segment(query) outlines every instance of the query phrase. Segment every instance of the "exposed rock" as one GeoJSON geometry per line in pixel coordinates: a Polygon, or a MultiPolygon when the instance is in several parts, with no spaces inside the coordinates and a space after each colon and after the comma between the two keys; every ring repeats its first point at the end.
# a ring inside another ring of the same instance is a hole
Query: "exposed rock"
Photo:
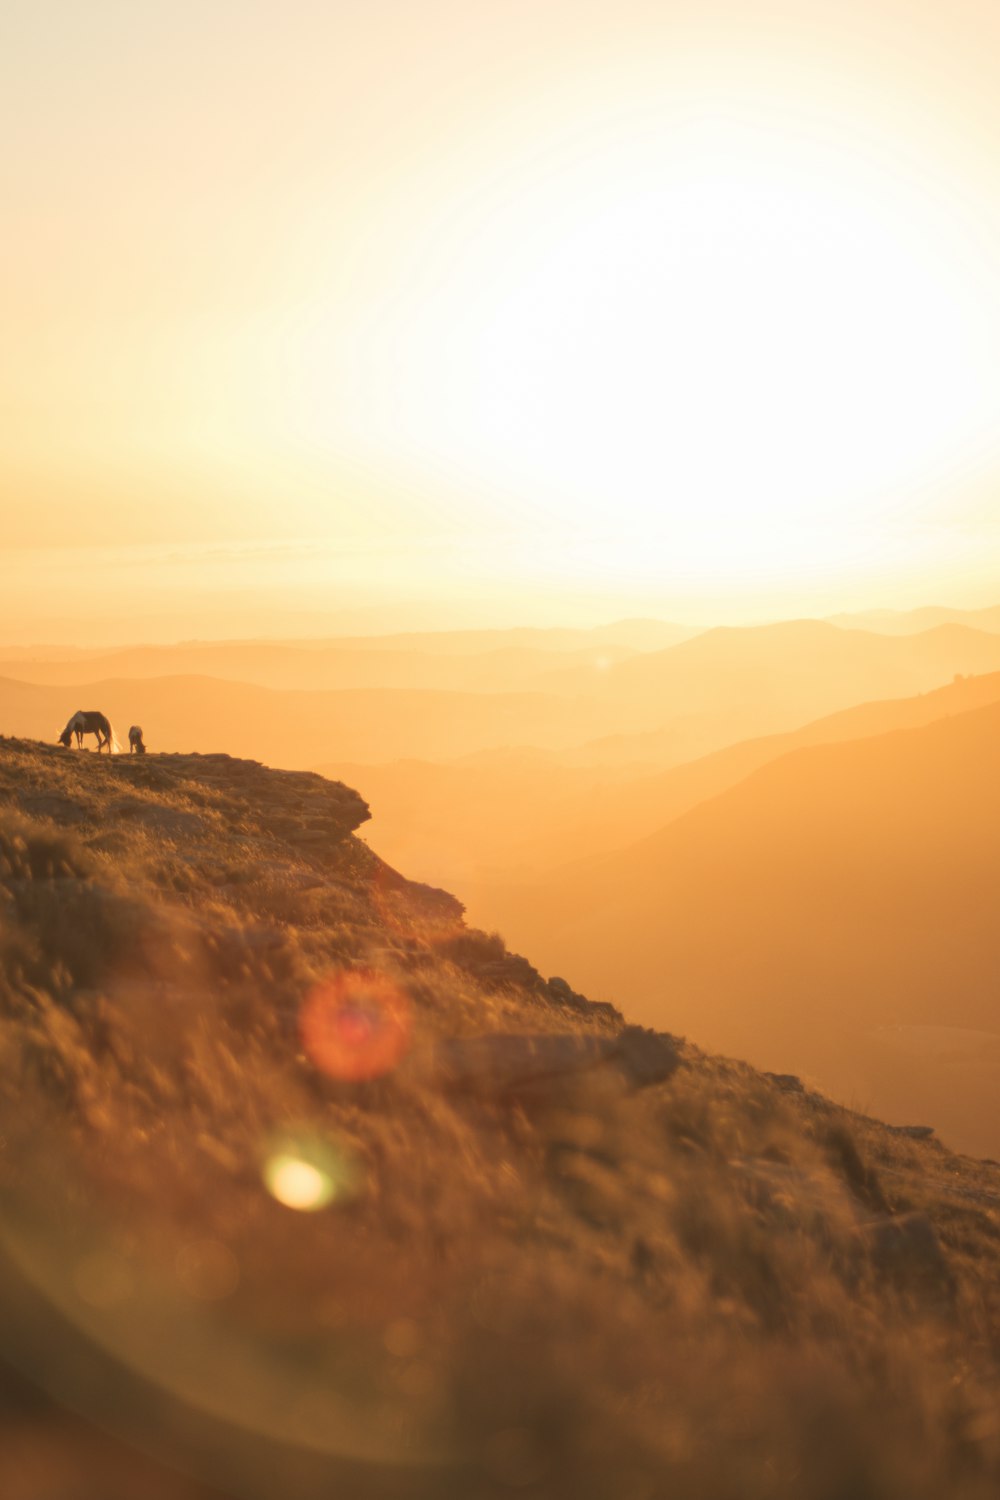
{"type": "Polygon", "coordinates": [[[935,1127],[926,1125],[908,1125],[900,1126],[890,1125],[885,1127],[894,1133],[918,1140],[926,1140],[935,1137],[935,1127]]]}
{"type": "Polygon", "coordinates": [[[477,964],[473,971],[479,979],[491,987],[500,989],[507,985],[531,987],[540,982],[540,975],[527,959],[515,954],[506,954],[501,958],[477,964]]]}
{"type": "Polygon", "coordinates": [[[671,1076],[680,1064],[679,1043],[676,1038],[635,1025],[626,1027],[616,1039],[615,1056],[633,1087],[640,1088],[664,1081],[671,1076]]]}
{"type": "Polygon", "coordinates": [[[800,1078],[795,1075],[784,1073],[777,1073],[765,1072],[764,1076],[770,1080],[776,1087],[785,1092],[794,1093],[805,1093],[805,1088],[800,1078]]]}
{"type": "Polygon", "coordinates": [[[470,1038],[447,1038],[433,1048],[433,1069],[445,1087],[482,1089],[492,1093],[515,1091],[525,1085],[578,1073],[591,1069],[610,1059],[614,1040],[597,1036],[548,1034],[523,1035],[491,1034],[470,1038]]]}
{"type": "Polygon", "coordinates": [[[558,975],[548,978],[547,987],[549,996],[564,1006],[581,1014],[585,1014],[601,1016],[610,1021],[620,1022],[623,1018],[621,1012],[614,1006],[607,1002],[592,1001],[572,988],[566,980],[558,975]]]}
{"type": "Polygon", "coordinates": [[[540,1087],[601,1069],[609,1081],[634,1090],[668,1079],[681,1062],[674,1038],[630,1026],[618,1036],[567,1034],[492,1034],[470,1038],[452,1038],[439,1042],[432,1051],[431,1067],[443,1087],[476,1089],[495,1095],[537,1093],[540,1087]]]}

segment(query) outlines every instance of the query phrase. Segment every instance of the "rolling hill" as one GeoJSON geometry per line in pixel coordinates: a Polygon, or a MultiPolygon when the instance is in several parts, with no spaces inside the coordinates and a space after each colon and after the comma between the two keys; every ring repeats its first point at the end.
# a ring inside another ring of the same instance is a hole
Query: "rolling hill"
{"type": "Polygon", "coordinates": [[[1000,605],[973,610],[952,608],[945,606],[925,606],[910,610],[873,610],[839,614],[829,617],[830,622],[846,628],[870,630],[888,634],[915,633],[946,624],[956,624],[968,626],[978,630],[995,632],[1000,631],[1000,605]]]}
{"type": "Polygon", "coordinates": [[[376,804],[371,841],[389,859],[460,891],[480,920],[489,921],[494,902],[493,884],[513,886],[502,909],[508,919],[519,893],[530,902],[530,887],[569,864],[616,850],[649,835],[690,808],[733,785],[759,767],[796,748],[872,736],[898,728],[914,727],[1000,700],[1000,673],[969,677],[916,697],[864,703],[786,733],[740,742],[699,759],[654,772],[642,765],[579,766],[565,763],[565,753],[478,754],[464,761],[444,764],[414,760],[366,766],[345,760],[316,765],[318,772],[354,783],[363,779],[376,804]]]}
{"type": "Polygon", "coordinates": [[[586,670],[603,669],[640,650],[660,650],[698,632],[692,628],[654,620],[623,620],[590,629],[530,628],[426,632],[300,640],[189,641],[165,645],[146,644],[110,650],[57,647],[0,647],[0,676],[53,685],[85,684],[96,680],[187,675],[206,675],[271,687],[311,689],[422,687],[440,690],[509,691],[531,685],[537,677],[577,663],[586,670]]]}
{"type": "MultiPolygon", "coordinates": [[[[871,631],[842,629],[818,620],[791,620],[763,626],[713,628],[663,651],[642,653],[611,667],[603,676],[602,690],[611,701],[627,701],[642,693],[670,702],[674,713],[704,713],[740,704],[745,712],[756,702],[761,715],[792,709],[804,719],[867,699],[908,695],[934,688],[959,673],[978,673],[1000,669],[1000,640],[995,634],[951,623],[908,635],[888,636],[871,631]]],[[[551,690],[566,691],[580,682],[580,672],[568,669],[544,680],[551,690]]]]}

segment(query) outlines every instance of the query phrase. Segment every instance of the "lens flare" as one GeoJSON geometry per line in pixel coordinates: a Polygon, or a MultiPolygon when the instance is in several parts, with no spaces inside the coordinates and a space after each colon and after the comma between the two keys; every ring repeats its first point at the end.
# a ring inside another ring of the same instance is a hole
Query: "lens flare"
{"type": "Polygon", "coordinates": [[[314,1212],[335,1204],[347,1203],[363,1191],[365,1180],[364,1168],[355,1151],[347,1144],[318,1138],[307,1130],[284,1133],[269,1141],[262,1157],[262,1176],[266,1188],[275,1199],[286,1207],[305,1212],[314,1212]]]}
{"type": "Polygon", "coordinates": [[[282,1154],[269,1158],[264,1167],[264,1182],[274,1198],[288,1208],[306,1212],[319,1210],[331,1203],[336,1195],[335,1185],[331,1177],[316,1165],[296,1157],[282,1154]]]}
{"type": "Polygon", "coordinates": [[[373,1080],[391,1071],[405,1054],[411,1039],[411,1007],[407,996],[389,977],[370,970],[346,971],[316,986],[307,996],[300,1014],[300,1032],[304,1049],[315,1066],[332,1077],[351,1082],[373,1080]]]}

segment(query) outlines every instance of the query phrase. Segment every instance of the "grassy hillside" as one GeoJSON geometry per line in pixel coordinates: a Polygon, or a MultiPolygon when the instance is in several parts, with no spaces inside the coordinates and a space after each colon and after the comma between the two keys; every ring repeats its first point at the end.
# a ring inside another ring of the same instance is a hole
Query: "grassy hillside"
{"type": "Polygon", "coordinates": [[[455,899],[399,877],[352,835],[368,809],[349,788],[220,756],[104,758],[0,739],[0,1046],[7,1087],[0,1102],[0,1295],[3,1494],[22,1500],[89,1492],[107,1499],[205,1497],[207,1483],[238,1497],[533,1497],[847,1500],[986,1500],[1000,1483],[1000,1288],[995,1277],[1000,1171],[844,1111],[794,1085],[632,1026],[465,925],[455,899]],[[134,1454],[136,1443],[193,1479],[134,1454]]]}
{"type": "Polygon", "coordinates": [[[994,704],[914,729],[842,744],[802,749],[770,763],[722,795],[703,803],[647,840],[495,906],[513,936],[554,964],[572,957],[578,978],[595,992],[613,996],[647,1022],[669,1018],[700,1041],[745,1055],[764,1066],[813,1070],[844,1097],[855,1097],[893,1114],[926,1116],[965,1148],[1000,1156],[995,1100],[1000,1082],[1000,1020],[995,981],[1000,955],[997,903],[1000,892],[1000,778],[1000,705],[994,704]],[[906,1027],[958,1028],[989,1035],[990,1042],[941,1037],[940,1057],[912,1045],[906,1027]]]}

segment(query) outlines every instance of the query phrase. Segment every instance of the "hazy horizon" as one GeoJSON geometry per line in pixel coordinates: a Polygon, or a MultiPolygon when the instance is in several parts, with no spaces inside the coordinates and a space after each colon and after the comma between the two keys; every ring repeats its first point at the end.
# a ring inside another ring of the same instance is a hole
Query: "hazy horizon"
{"type": "Polygon", "coordinates": [[[1000,188],[992,162],[1000,112],[992,65],[1000,39],[996,9],[969,0],[957,25],[926,3],[774,4],[767,25],[735,0],[577,7],[567,1],[342,5],[44,3],[7,5],[0,31],[0,112],[8,140],[0,385],[5,526],[0,638],[22,642],[74,628],[86,639],[129,639],[174,615],[173,636],[270,633],[295,610],[356,620],[372,609],[388,628],[590,621],[637,614],[721,624],[874,607],[988,603],[1000,564],[1000,382],[994,352],[1000,340],[1000,188]]]}
{"type": "MultiPolygon", "coordinates": [[[[270,587],[260,581],[259,552],[250,548],[243,559],[230,548],[210,548],[188,554],[170,546],[159,549],[5,549],[1,566],[5,589],[0,606],[0,651],[4,646],[99,649],[121,646],[231,640],[283,640],[477,630],[596,629],[624,620],[656,620],[700,631],[722,626],[757,626],[790,619],[817,619],[938,609],[959,614],[994,608],[1000,593],[994,570],[984,567],[982,580],[955,575],[936,592],[901,582],[894,588],[854,588],[746,595],[577,591],[571,586],[510,597],[506,586],[469,586],[452,594],[427,587],[421,576],[400,577],[400,592],[353,583],[336,588],[312,581],[296,587],[289,581],[289,564],[275,566],[281,581],[270,587]],[[247,586],[241,577],[249,562],[258,570],[257,587],[247,586]]],[[[305,561],[303,571],[314,576],[318,565],[305,561]]]]}

